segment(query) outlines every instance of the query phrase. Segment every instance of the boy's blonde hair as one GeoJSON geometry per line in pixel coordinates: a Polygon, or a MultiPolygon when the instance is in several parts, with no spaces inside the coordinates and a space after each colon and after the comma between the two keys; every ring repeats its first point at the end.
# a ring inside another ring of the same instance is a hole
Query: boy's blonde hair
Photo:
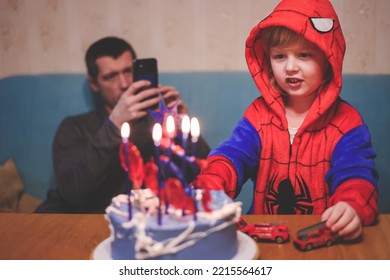
{"type": "MultiPolygon", "coordinates": [[[[293,45],[303,45],[307,41],[304,37],[293,31],[285,27],[279,26],[273,26],[265,29],[261,31],[261,40],[263,44],[263,48],[265,55],[264,61],[266,61],[265,66],[264,64],[265,69],[268,73],[271,86],[277,91],[283,94],[283,92],[277,84],[272,71],[270,60],[270,52],[271,48],[276,47],[284,48],[293,45]]],[[[328,62],[328,68],[326,72],[324,77],[322,86],[326,86],[333,78],[333,73],[331,65],[328,62]]]]}

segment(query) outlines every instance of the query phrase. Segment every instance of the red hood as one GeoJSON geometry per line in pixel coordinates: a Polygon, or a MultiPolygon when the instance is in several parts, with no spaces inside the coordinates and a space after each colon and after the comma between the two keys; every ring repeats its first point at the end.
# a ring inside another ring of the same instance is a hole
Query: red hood
{"type": "Polygon", "coordinates": [[[246,42],[246,50],[245,54],[249,70],[256,84],[265,100],[270,107],[280,119],[283,126],[287,126],[284,115],[284,106],[280,94],[271,88],[265,67],[262,67],[264,53],[260,33],[262,29],[272,26],[283,26],[292,30],[314,43],[323,51],[332,67],[334,73],[334,77],[327,88],[323,89],[315,100],[305,121],[304,126],[308,125],[320,116],[333,104],[340,94],[342,83],[342,66],[345,49],[345,42],[337,15],[329,0],[307,0],[303,1],[291,0],[282,0],[271,14],[254,27],[251,31],[246,42]]]}

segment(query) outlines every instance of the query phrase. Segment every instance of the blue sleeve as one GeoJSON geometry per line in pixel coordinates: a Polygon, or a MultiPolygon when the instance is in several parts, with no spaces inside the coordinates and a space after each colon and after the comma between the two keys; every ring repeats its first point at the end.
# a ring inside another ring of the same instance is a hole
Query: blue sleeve
{"type": "Polygon", "coordinates": [[[331,193],[333,194],[338,186],[345,181],[351,179],[363,179],[369,181],[377,188],[378,174],[375,165],[375,160],[376,154],[371,145],[371,137],[368,129],[366,125],[361,125],[351,130],[340,139],[336,146],[331,159],[331,168],[326,175],[326,179],[331,189],[331,193]]]}
{"type": "Polygon", "coordinates": [[[210,155],[220,155],[225,157],[232,162],[237,172],[237,176],[238,180],[237,185],[239,189],[240,189],[247,179],[253,175],[257,170],[261,148],[261,142],[257,131],[246,118],[241,118],[228,140],[224,142],[210,153],[210,155]]]}

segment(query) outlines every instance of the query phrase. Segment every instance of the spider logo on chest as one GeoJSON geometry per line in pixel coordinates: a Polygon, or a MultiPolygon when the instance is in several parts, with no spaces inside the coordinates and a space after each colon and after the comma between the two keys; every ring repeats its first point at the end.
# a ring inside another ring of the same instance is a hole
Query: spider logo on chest
{"type": "Polygon", "coordinates": [[[267,194],[265,200],[266,206],[269,214],[312,214],[313,210],[313,206],[310,205],[312,202],[308,186],[304,180],[297,177],[297,185],[299,188],[299,192],[295,194],[294,188],[289,179],[282,180],[277,186],[275,185],[276,177],[275,175],[267,184],[266,190],[267,194]]]}

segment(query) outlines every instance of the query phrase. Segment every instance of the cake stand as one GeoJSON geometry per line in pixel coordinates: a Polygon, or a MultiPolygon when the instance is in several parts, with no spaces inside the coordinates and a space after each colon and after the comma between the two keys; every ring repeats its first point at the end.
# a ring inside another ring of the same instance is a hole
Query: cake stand
{"type": "MultiPolygon", "coordinates": [[[[238,246],[238,250],[236,254],[232,259],[235,260],[251,260],[259,258],[259,252],[257,244],[252,238],[245,234],[237,230],[238,246]]],[[[111,249],[110,242],[112,241],[108,238],[99,243],[95,249],[92,254],[92,259],[97,260],[108,260],[112,259],[111,256],[111,249]]]]}

